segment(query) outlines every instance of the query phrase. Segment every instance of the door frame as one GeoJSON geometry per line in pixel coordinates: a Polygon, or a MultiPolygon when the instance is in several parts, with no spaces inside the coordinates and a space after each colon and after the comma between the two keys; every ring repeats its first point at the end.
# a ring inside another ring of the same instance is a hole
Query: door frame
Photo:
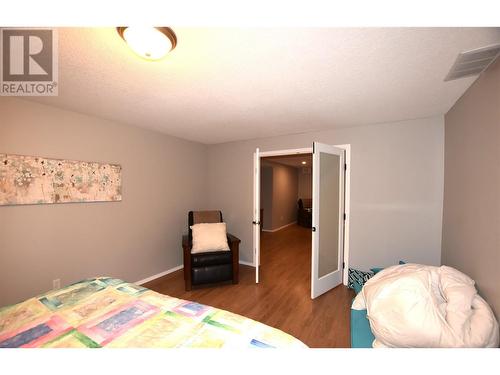
{"type": "MultiPolygon", "coordinates": [[[[343,149],[345,152],[345,162],[346,166],[344,184],[345,184],[344,209],[346,215],[346,219],[344,225],[344,259],[345,267],[343,270],[343,284],[348,285],[349,256],[350,210],[350,186],[351,164],[351,144],[343,144],[339,145],[331,145],[343,149]]],[[[309,147],[307,148],[288,149],[268,151],[259,151],[260,160],[264,157],[300,154],[313,154],[313,147],[309,147]]],[[[253,264],[256,265],[255,253],[254,255],[253,264]]],[[[311,247],[311,253],[312,251],[312,245],[311,247]]]]}

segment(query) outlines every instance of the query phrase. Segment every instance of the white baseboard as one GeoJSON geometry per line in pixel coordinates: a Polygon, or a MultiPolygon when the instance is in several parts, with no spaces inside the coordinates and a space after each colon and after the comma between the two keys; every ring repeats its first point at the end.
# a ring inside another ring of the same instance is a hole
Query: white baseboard
{"type": "Polygon", "coordinates": [[[264,229],[262,230],[266,232],[270,232],[272,233],[283,229],[290,226],[297,224],[297,221],[293,221],[295,222],[292,222],[278,228],[270,230],[268,229],[264,229]]]}
{"type": "Polygon", "coordinates": [[[173,272],[174,272],[183,268],[183,265],[179,265],[170,269],[157,274],[151,276],[141,280],[135,282],[134,284],[141,285],[156,279],[164,276],[173,272]]]}
{"type": "MultiPolygon", "coordinates": [[[[134,284],[139,285],[141,285],[174,272],[183,268],[183,267],[182,263],[181,265],[174,267],[170,269],[143,279],[135,282],[134,284]]],[[[245,265],[253,267],[255,267],[253,263],[239,260],[239,263],[245,265]]]]}

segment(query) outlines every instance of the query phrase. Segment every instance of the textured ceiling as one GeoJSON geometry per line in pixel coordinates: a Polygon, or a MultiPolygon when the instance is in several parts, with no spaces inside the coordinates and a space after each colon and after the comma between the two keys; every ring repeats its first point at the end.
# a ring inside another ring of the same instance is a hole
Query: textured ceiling
{"type": "Polygon", "coordinates": [[[133,125],[155,129],[171,135],[208,144],[309,131],[426,117],[444,114],[471,84],[476,76],[448,82],[443,80],[459,52],[500,42],[500,28],[429,28],[425,29],[397,28],[320,29],[316,28],[249,29],[229,28],[174,28],[178,38],[178,46],[164,60],[157,62],[144,61],[131,52],[113,28],[59,28],[59,97],[31,98],[36,101],[133,125]]]}

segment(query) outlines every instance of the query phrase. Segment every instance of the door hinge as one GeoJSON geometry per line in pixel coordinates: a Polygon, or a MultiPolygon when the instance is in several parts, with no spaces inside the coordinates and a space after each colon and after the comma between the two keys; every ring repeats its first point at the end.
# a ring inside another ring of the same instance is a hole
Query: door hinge
{"type": "Polygon", "coordinates": [[[345,172],[347,169],[347,165],[345,162],[344,167],[345,172]]]}
{"type": "Polygon", "coordinates": [[[312,227],[311,229],[314,233],[316,231],[316,227],[312,227]]]}
{"type": "Polygon", "coordinates": [[[262,223],[260,221],[256,222],[258,221],[252,221],[252,224],[256,225],[260,225],[262,223]]]}
{"type": "Polygon", "coordinates": [[[344,270],[345,268],[345,262],[343,262],[342,267],[344,270]]]}
{"type": "Polygon", "coordinates": [[[344,213],[343,218],[345,222],[346,219],[346,213],[344,213]]]}

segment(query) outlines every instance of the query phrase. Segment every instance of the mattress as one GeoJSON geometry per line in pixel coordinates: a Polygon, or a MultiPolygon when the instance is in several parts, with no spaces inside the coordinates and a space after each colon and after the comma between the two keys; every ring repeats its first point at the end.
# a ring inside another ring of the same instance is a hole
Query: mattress
{"type": "Polygon", "coordinates": [[[160,294],[146,288],[117,279],[106,277],[99,277],[82,281],[71,285],[27,300],[17,304],[0,309],[0,348],[34,347],[39,348],[99,348],[103,347],[134,348],[177,348],[181,347],[200,348],[305,348],[305,344],[290,335],[279,330],[236,314],[205,305],[160,294]]]}

